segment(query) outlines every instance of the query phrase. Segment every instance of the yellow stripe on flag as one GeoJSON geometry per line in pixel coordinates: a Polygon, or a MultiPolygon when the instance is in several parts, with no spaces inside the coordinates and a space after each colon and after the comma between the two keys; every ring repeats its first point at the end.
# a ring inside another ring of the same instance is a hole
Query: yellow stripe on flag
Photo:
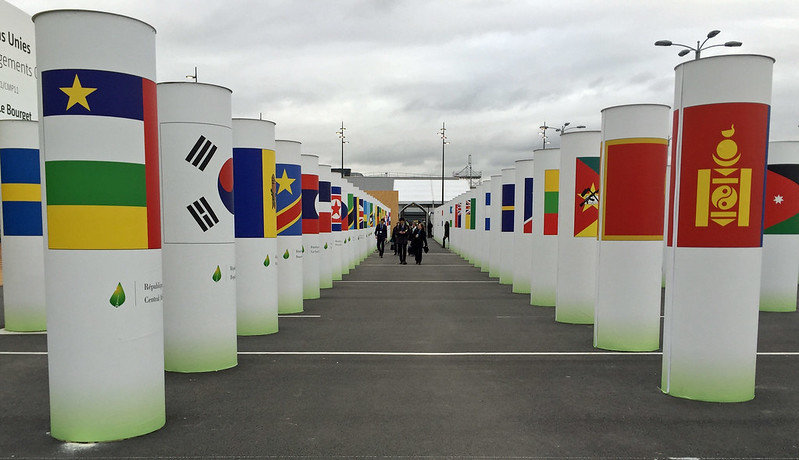
{"type": "Polygon", "coordinates": [[[555,192],[559,191],[559,169],[552,169],[550,170],[545,170],[544,192],[555,192]]]}
{"type": "Polygon", "coordinates": [[[275,151],[268,149],[262,149],[262,157],[263,197],[264,235],[265,238],[275,238],[277,233],[276,226],[276,204],[275,199],[276,187],[273,187],[273,178],[275,178],[276,168],[275,151]]]}
{"type": "Polygon", "coordinates": [[[15,183],[3,183],[0,189],[3,201],[18,201],[41,202],[41,184],[15,183]]]}
{"type": "Polygon", "coordinates": [[[503,211],[509,211],[514,210],[514,205],[504,205],[506,206],[502,206],[501,209],[503,211]]]}
{"type": "Polygon", "coordinates": [[[147,212],[147,207],[119,206],[93,206],[53,205],[47,207],[47,220],[49,244],[49,249],[148,249],[147,212]]]}

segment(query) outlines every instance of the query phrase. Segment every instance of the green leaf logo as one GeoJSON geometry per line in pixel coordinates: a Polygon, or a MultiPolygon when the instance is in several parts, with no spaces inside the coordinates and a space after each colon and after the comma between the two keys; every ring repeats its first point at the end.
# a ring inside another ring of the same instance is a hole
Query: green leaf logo
{"type": "Polygon", "coordinates": [[[301,252],[303,253],[305,252],[304,245],[302,245],[301,248],[302,249],[301,252]]]}
{"type": "Polygon", "coordinates": [[[113,293],[109,301],[112,306],[116,308],[120,306],[125,302],[126,298],[124,291],[120,283],[119,282],[113,293]]]}
{"type": "Polygon", "coordinates": [[[215,282],[217,282],[221,280],[221,271],[219,266],[217,266],[212,276],[212,280],[215,282]]]}
{"type": "Polygon", "coordinates": [[[265,267],[268,267],[270,264],[270,260],[269,255],[267,255],[263,263],[265,267]]]}
{"type": "Polygon", "coordinates": [[[349,236],[347,241],[351,241],[351,236],[350,238],[349,236]]]}
{"type": "Polygon", "coordinates": [[[290,255],[288,250],[286,248],[286,250],[283,255],[283,258],[287,260],[288,258],[289,260],[290,255]]]}
{"type": "Polygon", "coordinates": [[[326,243],[325,242],[324,249],[328,249],[328,244],[326,243]]]}

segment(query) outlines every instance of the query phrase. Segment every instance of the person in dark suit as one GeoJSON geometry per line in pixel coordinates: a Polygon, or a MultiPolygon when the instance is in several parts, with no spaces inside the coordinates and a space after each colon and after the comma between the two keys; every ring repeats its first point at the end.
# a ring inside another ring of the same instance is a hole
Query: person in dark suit
{"type": "Polygon", "coordinates": [[[426,233],[424,228],[424,224],[418,223],[412,231],[410,239],[410,251],[415,257],[416,264],[421,264],[423,252],[427,247],[426,233]]]}
{"type": "Polygon", "coordinates": [[[443,247],[446,248],[446,243],[449,238],[450,227],[449,222],[450,221],[445,221],[444,226],[444,230],[442,242],[443,247]]]}
{"type": "Polygon", "coordinates": [[[385,242],[387,238],[388,234],[388,230],[384,220],[382,218],[375,228],[375,234],[377,242],[377,248],[379,253],[379,257],[383,257],[385,246],[385,242]]]}
{"type": "Polygon", "coordinates": [[[398,222],[397,226],[395,228],[395,242],[400,260],[399,264],[407,264],[406,260],[407,254],[407,243],[410,236],[411,230],[405,220],[401,217],[398,222]]]}

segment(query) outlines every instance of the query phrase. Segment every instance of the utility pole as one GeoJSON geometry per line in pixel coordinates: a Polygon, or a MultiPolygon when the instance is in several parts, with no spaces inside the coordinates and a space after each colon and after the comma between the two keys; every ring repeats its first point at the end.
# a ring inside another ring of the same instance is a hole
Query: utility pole
{"type": "Polygon", "coordinates": [[[341,140],[341,177],[343,178],[345,177],[344,164],[344,144],[347,143],[345,133],[346,128],[344,127],[343,120],[341,123],[341,130],[335,133],[338,134],[341,140]]]}
{"type": "Polygon", "coordinates": [[[442,207],[444,204],[444,177],[445,171],[444,173],[445,165],[445,145],[449,143],[445,134],[446,130],[444,121],[442,123],[442,127],[439,133],[442,140],[442,153],[441,176],[441,195],[442,207]]]}

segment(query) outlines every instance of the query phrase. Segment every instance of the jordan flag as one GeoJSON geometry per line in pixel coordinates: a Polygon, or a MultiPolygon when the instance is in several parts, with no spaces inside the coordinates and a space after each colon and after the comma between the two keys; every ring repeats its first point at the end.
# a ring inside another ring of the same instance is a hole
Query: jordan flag
{"type": "Polygon", "coordinates": [[[799,234],[799,164],[772,164],[767,167],[764,226],[764,234],[799,234]]]}

